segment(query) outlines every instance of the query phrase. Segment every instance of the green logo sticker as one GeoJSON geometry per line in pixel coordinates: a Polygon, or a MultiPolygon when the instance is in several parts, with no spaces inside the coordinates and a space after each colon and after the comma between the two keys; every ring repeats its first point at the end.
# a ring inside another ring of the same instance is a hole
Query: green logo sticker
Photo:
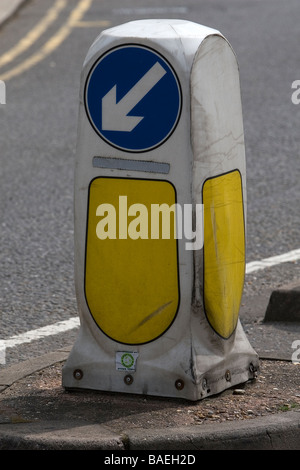
{"type": "Polygon", "coordinates": [[[120,352],[116,352],[116,369],[122,371],[126,371],[128,370],[135,371],[136,367],[136,363],[138,355],[138,352],[126,351],[118,351],[120,352]]]}
{"type": "Polygon", "coordinates": [[[126,353],[121,356],[121,361],[125,368],[131,368],[134,363],[134,359],[133,357],[130,353],[126,353]]]}

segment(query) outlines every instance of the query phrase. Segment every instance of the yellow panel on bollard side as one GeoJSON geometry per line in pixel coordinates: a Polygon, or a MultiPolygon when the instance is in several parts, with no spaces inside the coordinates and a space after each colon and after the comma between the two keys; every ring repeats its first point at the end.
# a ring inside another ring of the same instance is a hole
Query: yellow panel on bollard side
{"type": "Polygon", "coordinates": [[[203,187],[204,221],[204,307],[209,322],[215,331],[223,338],[228,338],[236,328],[244,283],[245,267],[245,233],[241,176],[239,171],[235,171],[206,180],[203,187]]]}
{"type": "Polygon", "coordinates": [[[166,181],[114,178],[104,178],[98,177],[91,182],[89,193],[89,206],[86,253],[85,282],[85,292],[88,306],[95,321],[101,330],[113,340],[127,344],[142,344],[154,340],[166,331],[172,323],[177,313],[179,301],[179,289],[177,251],[177,243],[174,227],[176,214],[171,211],[163,212],[158,209],[175,208],[176,194],[173,185],[166,181]],[[169,225],[170,233],[165,233],[164,239],[161,232],[164,212],[168,221],[173,220],[169,225]]]}

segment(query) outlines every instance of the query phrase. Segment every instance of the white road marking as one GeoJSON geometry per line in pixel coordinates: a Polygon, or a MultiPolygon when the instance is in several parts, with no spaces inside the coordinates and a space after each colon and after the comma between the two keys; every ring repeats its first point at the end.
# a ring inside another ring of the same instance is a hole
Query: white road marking
{"type": "Polygon", "coordinates": [[[31,341],[40,339],[57,334],[65,332],[78,327],[79,325],[79,317],[73,317],[68,320],[57,322],[57,323],[26,332],[15,336],[10,337],[8,340],[3,341],[6,347],[14,347],[21,344],[31,342],[31,341]]]}
{"type": "MultiPolygon", "coordinates": [[[[58,322],[54,324],[43,327],[33,330],[11,337],[6,340],[0,340],[0,364],[5,364],[5,351],[8,347],[12,348],[25,343],[29,343],[36,340],[66,332],[79,327],[80,323],[79,317],[73,317],[68,320],[58,322]]],[[[296,261],[300,259],[300,248],[281,255],[275,256],[252,262],[246,264],[246,274],[250,274],[254,272],[268,268],[283,263],[296,261]]]]}
{"type": "Polygon", "coordinates": [[[292,262],[296,261],[300,259],[300,249],[296,249],[296,250],[291,251],[284,254],[271,257],[263,259],[259,261],[255,261],[253,262],[247,263],[246,268],[246,274],[250,274],[250,273],[270,267],[283,263],[288,262],[292,262]]]}
{"type": "Polygon", "coordinates": [[[25,343],[29,343],[36,340],[66,332],[79,327],[80,322],[78,317],[73,317],[68,320],[57,322],[57,323],[22,333],[11,337],[6,340],[0,340],[0,364],[5,364],[5,353],[7,348],[12,348],[20,345],[25,343]]]}

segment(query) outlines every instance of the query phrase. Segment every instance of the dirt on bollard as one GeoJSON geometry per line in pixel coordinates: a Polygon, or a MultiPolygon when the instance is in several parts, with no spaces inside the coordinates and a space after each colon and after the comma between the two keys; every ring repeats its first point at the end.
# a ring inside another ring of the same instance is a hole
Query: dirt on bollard
{"type": "Polygon", "coordinates": [[[274,360],[261,360],[259,373],[256,379],[227,390],[217,395],[195,402],[185,400],[128,394],[92,391],[66,391],[62,386],[62,369],[63,363],[57,363],[40,371],[26,377],[3,390],[0,396],[0,423],[10,423],[58,420],[62,421],[67,420],[77,421],[83,424],[87,422],[107,425],[111,430],[119,432],[125,429],[142,428],[161,428],[196,425],[204,426],[208,423],[251,419],[257,417],[294,409],[300,409],[300,365],[289,362],[274,360]]]}

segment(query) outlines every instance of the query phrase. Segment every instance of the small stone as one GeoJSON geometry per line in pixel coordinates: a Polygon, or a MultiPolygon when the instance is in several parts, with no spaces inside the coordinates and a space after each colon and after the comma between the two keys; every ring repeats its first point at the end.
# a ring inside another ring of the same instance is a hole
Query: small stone
{"type": "Polygon", "coordinates": [[[245,394],[245,390],[243,389],[234,389],[233,394],[236,395],[243,395],[245,394]]]}

